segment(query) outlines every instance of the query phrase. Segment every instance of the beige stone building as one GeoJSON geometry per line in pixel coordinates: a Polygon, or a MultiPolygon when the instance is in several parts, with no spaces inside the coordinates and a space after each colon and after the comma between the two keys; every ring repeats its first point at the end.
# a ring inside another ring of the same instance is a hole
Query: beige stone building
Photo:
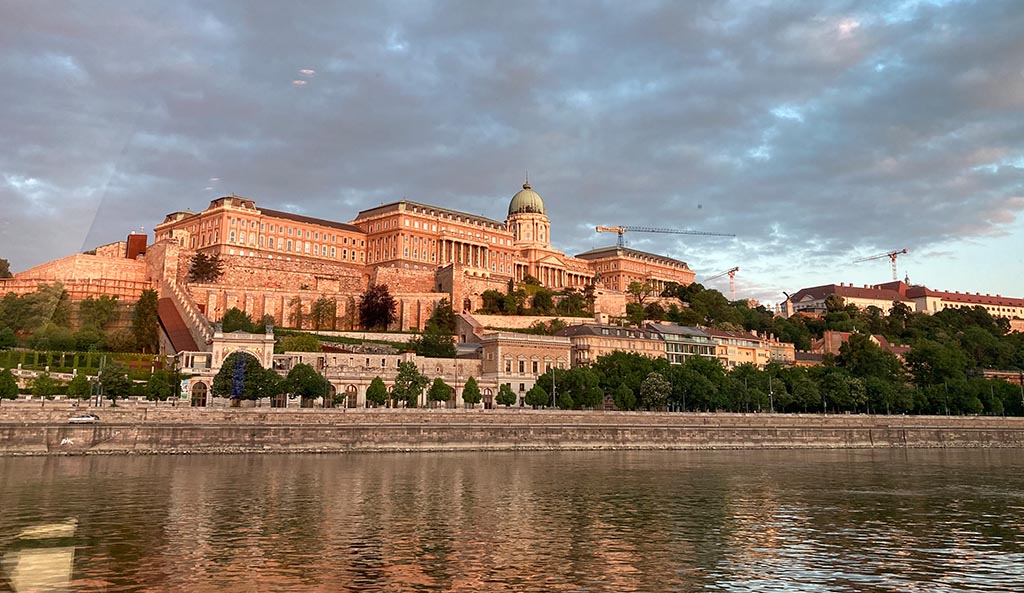
{"type": "Polygon", "coordinates": [[[616,246],[610,246],[589,251],[578,255],[577,258],[587,261],[593,273],[602,285],[610,289],[624,292],[632,282],[649,283],[656,293],[660,294],[670,282],[684,286],[693,283],[695,274],[686,263],[667,257],[616,246]]]}
{"type": "MultiPolygon", "coordinates": [[[[537,378],[551,368],[566,369],[570,367],[572,343],[569,338],[562,336],[549,336],[525,334],[509,332],[495,332],[481,336],[482,378],[489,385],[507,384],[519,396],[521,405],[527,391],[535,385],[537,378]]],[[[550,393],[549,386],[542,386],[550,393]]]]}
{"type": "Polygon", "coordinates": [[[602,356],[618,351],[625,351],[643,355],[652,358],[666,358],[666,345],[660,334],[651,330],[590,323],[570,326],[559,331],[557,335],[569,338],[571,342],[572,366],[584,366],[592,363],[602,356]]]}
{"type": "Polygon", "coordinates": [[[212,200],[207,208],[199,213],[180,211],[169,214],[154,230],[155,240],[176,239],[181,247],[213,255],[227,255],[293,261],[326,261],[363,266],[366,262],[366,234],[361,228],[347,224],[264,208],[258,208],[253,200],[235,196],[229,196],[212,200]]]}
{"type": "Polygon", "coordinates": [[[709,329],[702,330],[716,343],[716,355],[726,369],[731,369],[742,364],[749,363],[763,369],[772,359],[771,340],[751,332],[737,332],[709,329]]]}

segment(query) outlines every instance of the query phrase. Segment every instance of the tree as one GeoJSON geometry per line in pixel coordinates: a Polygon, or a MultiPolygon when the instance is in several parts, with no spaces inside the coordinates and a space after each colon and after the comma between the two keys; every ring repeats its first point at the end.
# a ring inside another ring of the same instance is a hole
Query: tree
{"type": "Polygon", "coordinates": [[[594,371],[586,367],[580,367],[572,369],[550,368],[544,374],[537,378],[537,384],[546,387],[550,387],[557,396],[557,403],[560,408],[595,408],[603,404],[603,392],[600,386],[600,380],[594,371]],[[563,395],[568,397],[563,399],[563,395]]]}
{"type": "Polygon", "coordinates": [[[463,393],[462,397],[464,402],[467,406],[474,406],[482,401],[482,395],[477,382],[474,377],[469,377],[463,389],[463,393]]]}
{"type": "Polygon", "coordinates": [[[256,333],[256,326],[249,314],[236,307],[232,307],[226,311],[221,321],[222,331],[226,333],[237,331],[242,331],[252,333],[256,333]]]}
{"type": "Polygon", "coordinates": [[[0,278],[9,278],[14,277],[10,271],[10,264],[8,260],[4,258],[0,258],[0,278]]]}
{"type": "Polygon", "coordinates": [[[428,399],[431,403],[431,407],[433,407],[433,402],[446,402],[450,399],[451,393],[451,389],[441,377],[436,377],[428,392],[428,399]]]}
{"type": "Polygon", "coordinates": [[[79,304],[79,319],[82,327],[93,328],[104,331],[111,322],[117,318],[119,305],[117,296],[108,296],[104,295],[97,298],[90,296],[83,300],[79,304]]]}
{"type": "Polygon", "coordinates": [[[133,384],[128,375],[129,371],[126,367],[119,363],[112,363],[104,368],[99,375],[99,380],[105,397],[111,400],[112,405],[116,406],[116,400],[128,397],[131,393],[133,384]]]}
{"type": "Polygon", "coordinates": [[[398,371],[393,385],[391,394],[394,401],[404,401],[407,407],[416,407],[419,397],[428,384],[430,380],[420,372],[414,362],[402,362],[399,366],[398,371]]]}
{"type": "Polygon", "coordinates": [[[549,394],[538,384],[535,384],[526,394],[525,399],[525,403],[531,406],[535,409],[539,406],[546,406],[551,403],[549,394]]]}
{"type": "Polygon", "coordinates": [[[504,312],[503,307],[505,296],[506,295],[497,290],[490,289],[485,291],[481,294],[482,306],[478,312],[484,314],[500,314],[504,312]]]}
{"type": "MultiPolygon", "coordinates": [[[[330,383],[324,376],[319,373],[309,364],[298,363],[289,372],[286,379],[287,389],[291,394],[299,396],[305,404],[319,397],[323,397],[326,401],[329,395],[330,383]]],[[[310,407],[306,405],[302,407],[310,407]]]]}
{"type": "Polygon", "coordinates": [[[671,384],[659,373],[655,372],[651,372],[644,380],[640,387],[640,401],[643,406],[648,409],[661,409],[666,405],[667,399],[672,390],[671,384]]]}
{"type": "Polygon", "coordinates": [[[316,336],[305,333],[297,333],[292,335],[287,335],[281,338],[280,343],[281,352],[318,352],[322,350],[322,346],[321,342],[316,336]]]}
{"type": "Polygon", "coordinates": [[[636,406],[636,398],[632,390],[624,382],[617,387],[613,393],[613,399],[616,407],[622,410],[633,410],[636,406]]]}
{"type": "Polygon", "coordinates": [[[366,397],[367,401],[376,406],[385,405],[388,399],[388,391],[381,377],[377,376],[371,381],[366,393],[366,397]]]}
{"type": "Polygon", "coordinates": [[[289,301],[288,305],[290,309],[289,318],[292,327],[298,328],[302,328],[304,317],[303,306],[301,297],[298,295],[294,295],[289,301]]]}
{"type": "Polygon", "coordinates": [[[516,404],[518,399],[517,397],[508,384],[501,384],[496,398],[496,404],[508,407],[516,404]]]}
{"type": "Polygon", "coordinates": [[[360,318],[362,326],[365,330],[376,329],[385,329],[393,323],[396,317],[397,303],[390,293],[386,284],[375,284],[368,287],[362,296],[359,306],[360,318]]]}
{"type": "Polygon", "coordinates": [[[207,255],[203,253],[196,253],[192,258],[190,264],[188,279],[191,282],[208,284],[216,282],[223,275],[223,267],[218,255],[207,255]]]}
{"type": "Polygon", "coordinates": [[[237,351],[230,354],[225,358],[219,371],[214,377],[212,384],[212,395],[218,397],[227,397],[233,400],[232,405],[237,405],[240,400],[257,400],[265,390],[263,385],[267,380],[263,372],[264,370],[256,356],[243,352],[237,351]]]}
{"type": "Polygon", "coordinates": [[[626,308],[626,316],[629,322],[633,325],[638,326],[643,323],[645,316],[645,310],[643,306],[637,303],[627,303],[626,308]]]}
{"type": "Polygon", "coordinates": [[[645,300],[654,294],[654,290],[652,286],[649,282],[641,282],[635,281],[628,284],[626,291],[627,293],[634,297],[636,303],[643,306],[645,300]]]}
{"type": "Polygon", "coordinates": [[[320,298],[313,302],[310,308],[310,318],[312,322],[314,330],[335,330],[337,322],[337,304],[335,300],[322,295],[320,298]]]}
{"type": "Polygon", "coordinates": [[[16,379],[10,369],[0,370],[0,399],[17,399],[19,391],[16,379]]]}
{"type": "Polygon", "coordinates": [[[84,373],[77,373],[69,383],[67,389],[67,395],[72,398],[79,399],[88,399],[91,394],[91,385],[87,377],[84,373]]]}
{"type": "Polygon", "coordinates": [[[534,293],[532,300],[532,308],[535,314],[542,315],[549,315],[554,313],[555,309],[552,292],[548,290],[541,288],[534,293]]]}
{"type": "Polygon", "coordinates": [[[456,354],[455,340],[453,334],[455,330],[455,315],[447,299],[441,299],[426,324],[423,334],[413,339],[413,348],[419,356],[434,358],[454,358],[456,354]]]}
{"type": "Polygon", "coordinates": [[[56,392],[59,386],[59,382],[51,376],[47,371],[36,376],[33,380],[31,390],[33,396],[51,399],[56,392]]]}
{"type": "Polygon", "coordinates": [[[144,353],[155,353],[158,349],[158,295],[156,291],[151,289],[145,289],[135,306],[132,324],[132,333],[137,347],[144,353]]]}
{"type": "Polygon", "coordinates": [[[11,348],[17,346],[17,338],[14,330],[10,327],[0,328],[0,349],[11,348]]]}
{"type": "Polygon", "coordinates": [[[644,307],[644,315],[646,319],[657,321],[661,321],[665,319],[666,315],[665,309],[657,302],[652,302],[644,307]]]}
{"type": "Polygon", "coordinates": [[[171,375],[166,371],[161,369],[154,372],[147,381],[146,386],[146,399],[154,401],[165,401],[173,394],[173,388],[171,382],[171,375]]]}

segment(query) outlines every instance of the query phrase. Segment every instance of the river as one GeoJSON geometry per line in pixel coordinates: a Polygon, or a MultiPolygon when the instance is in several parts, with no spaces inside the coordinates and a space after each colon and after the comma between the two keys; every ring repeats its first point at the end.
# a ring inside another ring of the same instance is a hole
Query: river
{"type": "Polygon", "coordinates": [[[117,591],[261,592],[388,591],[524,592],[529,591],[1020,591],[1024,589],[1024,460],[1020,449],[998,450],[900,450],[600,452],[0,458],[0,555],[4,556],[0,590],[117,591]]]}

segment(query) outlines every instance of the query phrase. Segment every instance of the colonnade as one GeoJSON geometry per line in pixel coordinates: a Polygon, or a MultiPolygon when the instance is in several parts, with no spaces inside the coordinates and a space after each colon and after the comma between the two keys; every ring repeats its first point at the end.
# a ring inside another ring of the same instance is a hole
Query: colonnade
{"type": "Polygon", "coordinates": [[[485,246],[466,242],[447,239],[440,239],[439,244],[439,260],[442,265],[456,263],[489,270],[490,266],[490,250],[485,246]]]}

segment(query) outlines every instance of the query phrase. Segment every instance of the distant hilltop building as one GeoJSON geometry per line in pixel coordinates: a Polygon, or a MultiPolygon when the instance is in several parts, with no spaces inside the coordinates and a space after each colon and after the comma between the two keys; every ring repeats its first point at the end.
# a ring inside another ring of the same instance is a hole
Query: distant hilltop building
{"type": "Polygon", "coordinates": [[[833,295],[840,297],[847,303],[862,308],[874,306],[887,313],[895,302],[902,302],[915,312],[933,314],[947,308],[970,308],[981,306],[994,317],[1003,317],[1011,320],[1024,318],[1024,299],[979,293],[939,291],[901,281],[894,281],[882,284],[858,286],[840,283],[801,289],[788,298],[782,305],[782,314],[786,317],[799,313],[819,315],[826,311],[826,299],[833,295]]]}
{"type": "MultiPolygon", "coordinates": [[[[292,326],[290,317],[297,308],[307,315],[313,302],[325,296],[336,303],[338,328],[357,327],[357,300],[370,284],[386,284],[399,303],[398,319],[391,330],[421,329],[439,299],[448,298],[457,311],[474,311],[482,306],[481,294],[488,290],[506,291],[510,281],[519,282],[531,277],[553,290],[594,288],[597,311],[614,317],[625,313],[625,290],[631,282],[648,282],[656,291],[671,283],[691,285],[695,275],[685,262],[633,249],[610,247],[571,256],[552,248],[552,230],[543,199],[527,182],[510,200],[505,221],[408,200],[397,201],[361,211],[347,223],[260,207],[255,200],[233,195],[213,199],[201,213],[185,210],[170,213],[154,228],[155,242],[147,246],[145,235],[132,235],[129,240],[45,263],[0,282],[0,292],[31,293],[40,282],[62,281],[74,300],[104,294],[118,295],[123,301],[135,300],[144,288],[159,288],[162,298],[173,298],[187,319],[198,313],[217,321],[234,306],[257,318],[270,314],[278,325],[292,326]],[[218,255],[223,265],[223,276],[208,284],[189,280],[189,268],[194,254],[218,255]]],[[[205,330],[193,332],[197,344],[205,340],[205,330]]]]}

